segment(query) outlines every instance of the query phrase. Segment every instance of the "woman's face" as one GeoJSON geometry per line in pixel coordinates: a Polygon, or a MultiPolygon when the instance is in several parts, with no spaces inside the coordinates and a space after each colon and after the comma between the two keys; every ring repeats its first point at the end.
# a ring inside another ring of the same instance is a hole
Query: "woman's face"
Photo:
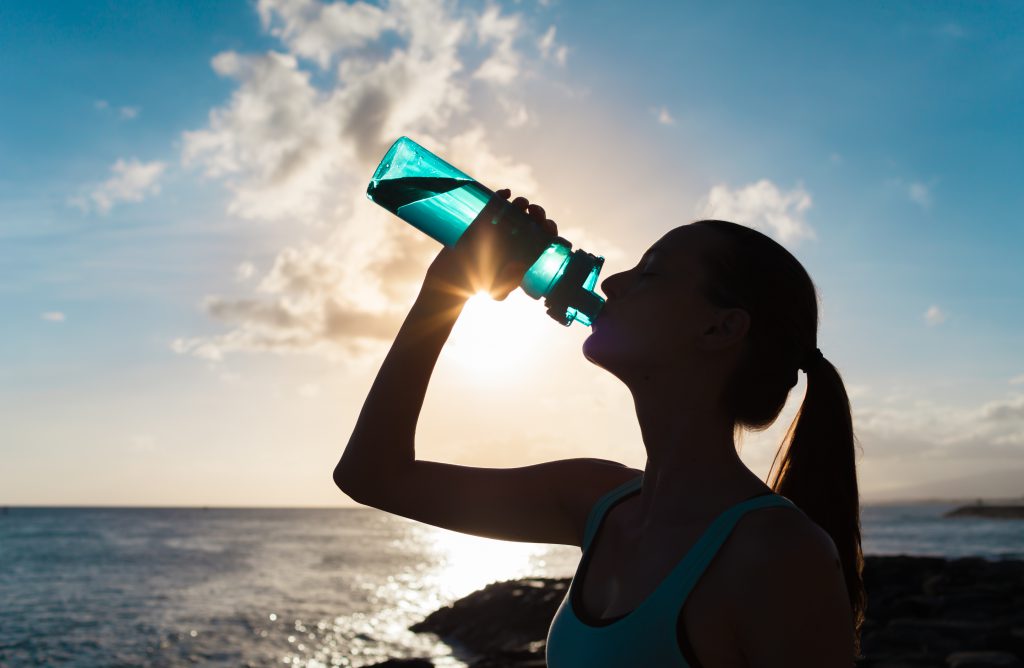
{"type": "Polygon", "coordinates": [[[675,379],[693,377],[687,374],[701,358],[702,334],[714,323],[715,315],[720,311],[703,297],[699,289],[703,275],[700,255],[722,241],[713,229],[696,223],[672,229],[651,246],[636,266],[629,270],[608,276],[600,285],[608,300],[592,325],[592,332],[583,344],[583,353],[587,359],[622,379],[627,385],[661,376],[675,379]]]}

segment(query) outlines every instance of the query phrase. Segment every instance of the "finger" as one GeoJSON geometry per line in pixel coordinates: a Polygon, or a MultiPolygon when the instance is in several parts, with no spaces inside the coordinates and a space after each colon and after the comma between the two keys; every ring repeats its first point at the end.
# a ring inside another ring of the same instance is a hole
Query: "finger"
{"type": "MultiPolygon", "coordinates": [[[[472,222],[482,221],[488,223],[493,223],[499,210],[506,205],[505,201],[511,192],[507,189],[503,189],[495,192],[493,197],[488,200],[472,222]]],[[[474,226],[470,225],[471,229],[474,226]]]]}
{"type": "Polygon", "coordinates": [[[527,208],[527,212],[543,221],[545,218],[545,211],[543,207],[537,204],[530,204],[527,208]]]}
{"type": "Polygon", "coordinates": [[[547,219],[543,221],[544,228],[550,232],[557,235],[557,226],[555,222],[551,219],[547,219]]]}
{"type": "Polygon", "coordinates": [[[513,205],[524,210],[528,208],[529,202],[527,198],[520,196],[511,201],[513,205]]]}

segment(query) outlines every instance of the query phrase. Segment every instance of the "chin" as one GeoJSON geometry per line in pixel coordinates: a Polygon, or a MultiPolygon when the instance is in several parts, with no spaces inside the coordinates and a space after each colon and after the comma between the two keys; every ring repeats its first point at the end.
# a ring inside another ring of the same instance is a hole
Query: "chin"
{"type": "Polygon", "coordinates": [[[614,360],[617,356],[616,351],[612,350],[607,338],[603,337],[598,332],[594,331],[583,342],[581,348],[583,354],[586,359],[592,363],[613,373],[614,360]]]}

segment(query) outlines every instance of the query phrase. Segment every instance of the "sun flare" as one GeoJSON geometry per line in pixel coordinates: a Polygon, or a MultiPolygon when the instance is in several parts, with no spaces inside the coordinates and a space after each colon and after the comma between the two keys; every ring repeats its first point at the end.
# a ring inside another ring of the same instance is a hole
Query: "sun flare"
{"type": "Polygon", "coordinates": [[[543,305],[517,290],[502,301],[493,300],[485,291],[479,292],[468,300],[453,330],[448,343],[450,356],[475,379],[489,385],[495,375],[514,379],[521,369],[528,368],[538,353],[538,344],[546,328],[550,334],[550,323],[543,311],[543,305]]]}

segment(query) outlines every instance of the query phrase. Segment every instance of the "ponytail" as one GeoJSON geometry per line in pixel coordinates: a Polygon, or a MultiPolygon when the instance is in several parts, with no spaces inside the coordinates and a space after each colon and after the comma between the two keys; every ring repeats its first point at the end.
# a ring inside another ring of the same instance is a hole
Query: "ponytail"
{"type": "Polygon", "coordinates": [[[854,621],[855,653],[860,655],[860,637],[867,600],[862,577],[864,562],[861,546],[859,503],[851,409],[845,387],[838,371],[817,349],[818,299],[816,288],[803,266],[780,244],[752,228],[721,220],[703,220],[695,222],[720,232],[723,241],[701,259],[705,273],[701,287],[706,298],[715,306],[743,308],[751,319],[741,359],[727,383],[722,402],[737,431],[767,429],[779,416],[802,368],[808,373],[805,398],[777,451],[771,469],[775,474],[770,486],[777,493],[787,498],[830,535],[839,556],[854,621]]]}

